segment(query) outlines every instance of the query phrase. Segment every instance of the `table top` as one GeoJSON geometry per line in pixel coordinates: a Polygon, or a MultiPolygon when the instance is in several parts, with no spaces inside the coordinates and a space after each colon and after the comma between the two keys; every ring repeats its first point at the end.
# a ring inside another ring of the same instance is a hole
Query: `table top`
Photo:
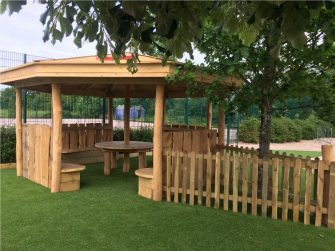
{"type": "Polygon", "coordinates": [[[153,149],[153,143],[149,142],[131,141],[130,140],[129,144],[125,144],[124,141],[109,141],[107,142],[100,142],[95,144],[95,146],[102,149],[115,150],[127,150],[125,151],[134,150],[150,150],[152,147],[153,149]]]}

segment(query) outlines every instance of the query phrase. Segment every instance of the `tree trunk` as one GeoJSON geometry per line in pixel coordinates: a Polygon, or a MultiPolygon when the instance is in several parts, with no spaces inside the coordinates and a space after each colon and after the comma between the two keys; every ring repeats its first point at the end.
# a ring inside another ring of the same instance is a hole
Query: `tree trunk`
{"type": "MultiPolygon", "coordinates": [[[[271,129],[272,109],[272,103],[267,100],[264,100],[261,109],[261,124],[260,128],[259,145],[259,158],[264,159],[262,160],[267,160],[269,159],[270,151],[271,129]]],[[[263,169],[263,165],[259,165],[258,172],[258,197],[261,198],[262,196],[262,183],[263,169]]]]}

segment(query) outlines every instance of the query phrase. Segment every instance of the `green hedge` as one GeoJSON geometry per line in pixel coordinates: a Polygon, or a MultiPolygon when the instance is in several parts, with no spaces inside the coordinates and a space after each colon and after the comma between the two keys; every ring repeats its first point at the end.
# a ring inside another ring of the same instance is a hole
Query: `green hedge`
{"type": "MultiPolygon", "coordinates": [[[[130,139],[131,141],[135,141],[152,142],[153,140],[153,128],[149,127],[141,127],[137,129],[130,129],[130,139]]],[[[124,139],[124,132],[123,128],[114,128],[113,133],[113,140],[116,141],[123,141],[124,139]]]]}
{"type": "Polygon", "coordinates": [[[1,156],[1,163],[15,163],[16,161],[16,136],[15,127],[1,127],[0,130],[0,134],[1,142],[0,146],[1,156]]]}
{"type": "MultiPolygon", "coordinates": [[[[284,117],[277,118],[275,117],[272,118],[271,141],[273,143],[295,142],[299,142],[301,140],[311,140],[317,138],[317,127],[323,126],[333,128],[333,134],[335,129],[334,126],[329,123],[319,119],[316,116],[312,115],[306,120],[300,120],[298,119],[292,120],[288,118],[284,117]]],[[[259,143],[259,136],[260,120],[255,118],[249,118],[241,124],[239,132],[239,140],[248,143],[259,143]]]]}

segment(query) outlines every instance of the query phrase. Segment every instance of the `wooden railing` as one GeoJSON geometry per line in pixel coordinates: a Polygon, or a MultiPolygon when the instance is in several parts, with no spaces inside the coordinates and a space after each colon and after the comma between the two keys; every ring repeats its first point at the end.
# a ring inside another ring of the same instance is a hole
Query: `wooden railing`
{"type": "Polygon", "coordinates": [[[163,128],[165,132],[174,132],[183,131],[200,130],[205,130],[206,128],[202,126],[198,126],[182,125],[164,125],[164,128],[163,128]]]}
{"type": "Polygon", "coordinates": [[[303,213],[305,225],[314,224],[321,227],[323,216],[329,216],[326,223],[329,228],[334,228],[335,208],[334,202],[335,190],[335,161],[330,165],[325,164],[321,161],[303,160],[299,158],[286,157],[282,158],[276,156],[268,161],[264,161],[255,154],[248,153],[241,156],[236,150],[232,153],[226,151],[222,154],[219,150],[215,155],[211,152],[206,153],[186,152],[168,150],[162,152],[166,162],[166,185],[162,187],[166,194],[167,201],[181,202],[185,203],[203,205],[203,199],[207,207],[221,208],[235,212],[248,213],[248,205],[251,205],[251,215],[257,215],[259,210],[264,218],[270,215],[274,219],[280,218],[285,221],[290,219],[288,211],[292,211],[292,222],[299,222],[299,215],[303,213]],[[324,179],[324,172],[330,170],[330,190],[326,191],[329,195],[330,202],[328,207],[323,207],[324,179]],[[259,164],[262,164],[262,198],[257,197],[258,187],[258,174],[259,164]],[[318,170],[316,191],[314,191],[316,200],[314,205],[312,198],[314,183],[313,174],[314,170],[318,170]],[[293,184],[289,182],[293,171],[293,184]],[[290,196],[290,186],[293,191],[293,196],[290,196]],[[269,179],[271,175],[272,180],[270,185],[269,179]],[[282,174],[283,180],[279,179],[282,174]],[[182,186],[177,186],[181,182],[182,186]]]}
{"type": "Polygon", "coordinates": [[[62,126],[63,135],[62,138],[62,145],[63,151],[69,149],[73,150],[87,148],[95,148],[95,143],[103,141],[109,141],[113,139],[112,130],[112,126],[99,124],[75,124],[67,125],[67,124],[62,126]]]}

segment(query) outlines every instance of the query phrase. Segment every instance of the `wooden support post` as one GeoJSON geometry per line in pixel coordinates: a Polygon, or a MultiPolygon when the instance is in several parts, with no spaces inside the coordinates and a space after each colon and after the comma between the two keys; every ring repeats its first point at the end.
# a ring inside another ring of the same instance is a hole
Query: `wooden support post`
{"type": "Polygon", "coordinates": [[[52,145],[53,143],[52,150],[52,169],[51,192],[53,193],[60,191],[60,184],[61,166],[62,144],[62,114],[61,91],[61,85],[57,84],[52,84],[52,113],[53,117],[52,128],[52,145]]]}
{"type": "Polygon", "coordinates": [[[225,112],[220,108],[220,104],[219,106],[218,121],[218,144],[220,145],[224,145],[225,143],[225,112]]]}
{"type": "Polygon", "coordinates": [[[23,161],[22,142],[22,105],[22,90],[20,89],[16,89],[16,168],[17,176],[23,176],[23,161]]]}
{"type": "Polygon", "coordinates": [[[108,151],[104,151],[104,175],[108,176],[109,174],[110,176],[110,172],[111,166],[110,168],[111,162],[111,153],[108,151]]]}
{"type": "MultiPolygon", "coordinates": [[[[112,129],[110,129],[110,140],[113,141],[113,99],[112,95],[109,95],[108,98],[108,125],[112,127],[112,129]]],[[[111,167],[112,169],[116,169],[117,167],[116,152],[111,152],[111,167]]]]}
{"type": "Polygon", "coordinates": [[[166,123],[166,96],[164,93],[164,97],[163,110],[163,125],[167,124],[166,123]]]}
{"type": "Polygon", "coordinates": [[[154,144],[153,161],[154,164],[153,169],[153,201],[162,201],[162,161],[163,155],[162,157],[163,137],[163,118],[164,96],[164,85],[157,85],[156,88],[155,110],[154,125],[154,133],[153,146],[154,144]]]}
{"type": "Polygon", "coordinates": [[[207,128],[209,131],[212,127],[212,104],[210,101],[207,105],[207,128]]]}
{"type": "MultiPolygon", "coordinates": [[[[324,173],[324,180],[323,203],[323,207],[328,208],[329,204],[330,176],[330,172],[329,170],[325,170],[324,173]]],[[[325,165],[326,164],[331,164],[331,163],[334,159],[334,150],[333,145],[323,145],[321,146],[322,152],[322,159],[325,165]]],[[[323,216],[322,214],[322,224],[327,225],[328,223],[328,215],[324,214],[323,216]]]]}
{"type": "MultiPolygon", "coordinates": [[[[125,97],[124,116],[124,142],[125,144],[129,144],[130,140],[130,85],[126,85],[125,88],[125,97]]],[[[129,172],[129,153],[124,153],[123,170],[123,172],[129,172]]]]}

